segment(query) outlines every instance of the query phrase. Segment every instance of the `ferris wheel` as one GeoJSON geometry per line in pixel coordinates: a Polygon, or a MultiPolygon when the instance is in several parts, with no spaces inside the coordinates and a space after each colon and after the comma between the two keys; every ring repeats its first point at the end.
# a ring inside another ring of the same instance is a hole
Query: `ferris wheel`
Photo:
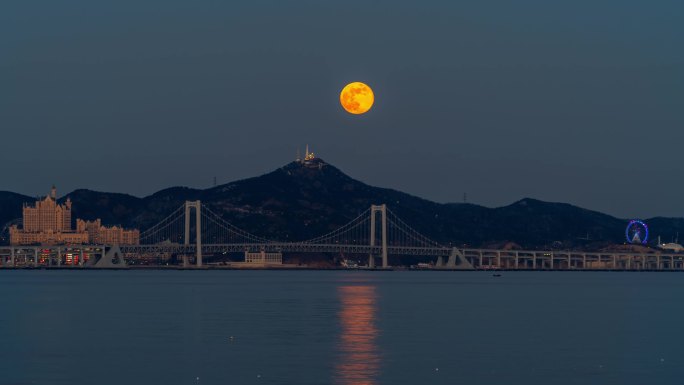
{"type": "Polygon", "coordinates": [[[627,226],[625,233],[626,239],[628,243],[633,244],[647,244],[649,232],[648,227],[643,221],[635,219],[630,221],[627,226]]]}

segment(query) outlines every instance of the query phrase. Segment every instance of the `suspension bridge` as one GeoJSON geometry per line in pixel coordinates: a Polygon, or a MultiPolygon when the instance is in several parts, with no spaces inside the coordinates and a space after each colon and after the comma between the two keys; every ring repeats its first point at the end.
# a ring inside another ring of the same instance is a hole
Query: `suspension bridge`
{"type": "Polygon", "coordinates": [[[435,268],[454,269],[589,270],[629,270],[684,271],[684,254],[641,253],[635,252],[598,252],[559,250],[521,250],[461,249],[442,245],[418,232],[402,220],[385,205],[373,205],[346,224],[324,235],[300,242],[283,242],[258,236],[237,227],[199,201],[187,201],[162,220],[141,233],[139,245],[70,245],[0,246],[0,267],[15,267],[86,266],[109,268],[127,266],[126,258],[131,262],[144,255],[169,255],[182,256],[185,263],[193,255],[196,267],[203,267],[203,254],[252,253],[335,253],[345,255],[367,255],[369,268],[375,268],[379,259],[381,268],[389,268],[388,256],[413,256],[431,262],[435,268]]]}
{"type": "Polygon", "coordinates": [[[127,245],[119,247],[124,254],[164,253],[194,255],[197,267],[203,266],[203,254],[229,253],[234,252],[272,252],[368,254],[368,267],[376,267],[376,259],[380,259],[382,268],[389,268],[388,255],[396,255],[434,257],[438,259],[438,263],[455,268],[461,265],[467,264],[459,250],[441,245],[418,232],[403,221],[384,205],[373,205],[348,223],[322,236],[299,242],[282,242],[268,239],[250,233],[233,225],[199,201],[188,201],[170,214],[163,220],[141,233],[139,245],[127,245]]]}

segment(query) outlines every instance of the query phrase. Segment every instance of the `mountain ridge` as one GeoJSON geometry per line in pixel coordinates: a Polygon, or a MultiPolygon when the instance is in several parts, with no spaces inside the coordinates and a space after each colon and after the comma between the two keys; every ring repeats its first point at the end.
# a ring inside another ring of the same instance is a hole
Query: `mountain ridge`
{"type": "MultiPolygon", "coordinates": [[[[58,199],[61,203],[69,198],[73,201],[73,218],[91,219],[100,218],[106,224],[145,229],[161,220],[187,200],[201,200],[208,208],[235,225],[249,232],[266,238],[287,241],[301,241],[329,232],[348,222],[373,204],[387,204],[392,211],[418,231],[442,244],[479,247],[510,242],[529,248],[596,246],[623,242],[626,220],[561,202],[547,202],[531,198],[522,198],[506,206],[492,208],[470,203],[438,203],[393,189],[372,186],[354,179],[321,159],[304,162],[292,162],[265,174],[205,189],[176,186],[163,189],[144,197],[82,189],[75,190],[58,199]]],[[[21,216],[22,204],[33,202],[35,198],[10,192],[0,192],[0,224],[5,224],[21,216]]],[[[659,234],[668,239],[680,231],[684,234],[684,218],[655,217],[647,220],[652,226],[651,234],[659,234]]]]}

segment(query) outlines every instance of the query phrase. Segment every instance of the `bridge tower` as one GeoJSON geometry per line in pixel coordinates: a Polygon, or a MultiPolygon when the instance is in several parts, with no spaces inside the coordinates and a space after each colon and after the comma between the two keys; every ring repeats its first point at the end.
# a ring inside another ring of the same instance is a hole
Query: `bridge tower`
{"type": "MultiPolygon", "coordinates": [[[[371,208],[370,235],[370,246],[375,246],[376,238],[376,213],[381,213],[381,242],[382,250],[381,254],[382,258],[382,268],[388,268],[387,237],[387,215],[386,204],[380,205],[372,205],[371,208]]],[[[369,256],[369,267],[375,267],[374,255],[371,253],[369,256]]]]}
{"type": "Polygon", "coordinates": [[[202,234],[201,223],[201,200],[195,201],[185,201],[185,233],[184,242],[185,246],[190,246],[190,225],[191,218],[190,216],[192,208],[195,210],[196,234],[195,247],[196,245],[196,266],[201,268],[202,264],[202,259],[201,238],[202,234]]]}

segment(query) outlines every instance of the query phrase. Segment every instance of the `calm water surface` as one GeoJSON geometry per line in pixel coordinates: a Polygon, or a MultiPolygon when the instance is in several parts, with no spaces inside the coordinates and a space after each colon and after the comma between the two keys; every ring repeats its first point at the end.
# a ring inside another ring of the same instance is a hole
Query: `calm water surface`
{"type": "Polygon", "coordinates": [[[0,384],[338,384],[342,385],[429,384],[680,384],[684,382],[684,275],[668,273],[504,272],[499,278],[483,272],[250,271],[0,271],[0,384]]]}

